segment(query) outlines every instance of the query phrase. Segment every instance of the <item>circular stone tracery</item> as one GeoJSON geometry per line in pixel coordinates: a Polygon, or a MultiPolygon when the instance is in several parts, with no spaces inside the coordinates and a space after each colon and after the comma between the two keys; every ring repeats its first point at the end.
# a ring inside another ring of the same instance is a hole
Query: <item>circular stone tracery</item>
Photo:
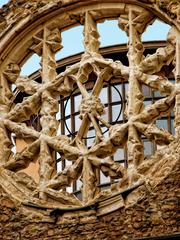
{"type": "MultiPolygon", "coordinates": [[[[0,145],[1,170],[0,183],[20,201],[31,201],[37,204],[44,204],[50,207],[59,207],[63,208],[88,205],[122,191],[135,188],[143,183],[143,178],[138,171],[144,158],[143,146],[140,135],[146,136],[151,141],[157,141],[158,145],[167,145],[175,139],[166,130],[158,129],[153,122],[160,116],[168,114],[173,108],[176,99],[176,122],[177,134],[179,130],[178,104],[179,100],[175,85],[171,84],[165,76],[159,76],[158,73],[164,65],[168,65],[175,60],[175,50],[179,53],[179,41],[177,37],[177,50],[174,44],[174,38],[169,38],[165,47],[158,50],[155,54],[144,57],[141,39],[141,34],[145,31],[146,27],[154,21],[155,17],[151,12],[138,6],[129,4],[112,2],[103,4],[102,9],[95,4],[88,6],[84,6],[82,15],[82,8],[76,8],[69,10],[68,14],[63,13],[49,19],[42,25],[30,31],[31,27],[27,31],[22,48],[20,43],[16,43],[16,38],[12,43],[8,56],[1,65],[1,80],[2,84],[1,93],[1,126],[0,133],[3,140],[0,145]],[[129,50],[128,54],[129,66],[124,66],[121,62],[104,59],[99,52],[97,24],[98,19],[110,18],[119,16],[119,27],[125,31],[129,38],[129,50]],[[128,123],[112,125],[100,118],[103,112],[103,106],[99,99],[99,95],[103,87],[103,83],[119,75],[129,80],[129,97],[126,111],[128,123]],[[84,41],[85,51],[80,62],[69,67],[57,76],[56,69],[55,53],[62,48],[61,41],[61,29],[79,21],[84,24],[84,41]],[[83,98],[80,110],[82,121],[80,128],[72,142],[68,137],[56,135],[59,124],[55,116],[58,111],[56,98],[60,95],[68,96],[77,86],[83,98]],[[41,56],[42,71],[41,69],[42,84],[31,80],[27,77],[18,77],[19,65],[23,64],[24,59],[29,55],[34,52],[41,56]],[[143,103],[144,99],[141,88],[142,83],[163,93],[167,96],[144,109],[143,103]],[[27,184],[29,177],[20,178],[19,170],[27,168],[29,163],[38,160],[39,164],[39,182],[33,184],[33,188],[27,184]],[[113,179],[120,179],[107,191],[98,192],[98,178],[96,169],[113,179]],[[10,149],[11,141],[8,133],[14,133],[17,137],[25,139],[28,145],[13,157],[10,149]],[[118,149],[123,148],[127,143],[128,153],[128,170],[122,167],[111,158],[118,149]],[[80,178],[82,182],[82,201],[63,190],[80,178]],[[54,155],[55,151],[60,153],[67,161],[72,161],[72,165],[66,168],[60,173],[56,173],[54,155]],[[13,105],[13,94],[11,90],[11,83],[16,84],[20,91],[24,91],[29,97],[23,99],[22,103],[13,105]],[[40,114],[41,131],[39,133],[24,123],[31,118],[30,116],[40,114]],[[87,135],[91,123],[94,127],[97,137],[89,150],[83,140],[87,135]],[[89,77],[93,72],[97,78],[90,97],[83,83],[89,82],[89,77]],[[110,128],[109,137],[103,137],[99,123],[101,122],[110,128]],[[3,178],[7,179],[8,187],[2,182],[3,178]],[[67,26],[63,26],[66,21],[67,26]]],[[[176,58],[176,66],[175,77],[179,76],[179,62],[176,58]]],[[[179,34],[174,28],[170,31],[175,36],[179,34]]],[[[122,198],[121,203],[125,204],[122,198]]]]}
{"type": "Polygon", "coordinates": [[[98,97],[94,96],[92,96],[82,99],[82,101],[79,107],[80,113],[80,117],[82,120],[85,116],[85,115],[89,114],[100,115],[100,117],[103,113],[104,115],[104,106],[101,102],[101,101],[98,97]]]}
{"type": "MultiPolygon", "coordinates": [[[[76,131],[74,129],[74,132],[69,129],[68,123],[66,118],[68,114],[70,106],[68,105],[70,102],[72,98],[75,103],[76,103],[76,96],[81,96],[80,93],[76,92],[78,91],[78,88],[75,88],[68,97],[64,97],[59,100],[63,103],[65,100],[64,108],[64,112],[61,108],[61,112],[63,116],[63,117],[59,120],[64,122],[65,128],[68,132],[68,136],[70,133],[70,136],[74,136],[76,135],[76,131]]],[[[114,83],[107,82],[107,87],[105,84],[105,88],[111,88],[111,93],[113,88],[118,96],[118,102],[120,102],[119,107],[118,113],[114,121],[112,121],[112,123],[113,125],[117,123],[120,119],[122,116],[122,111],[124,107],[123,104],[123,99],[121,93],[118,89],[114,83]]],[[[100,99],[99,98],[100,104],[100,106],[101,104],[103,109],[102,113],[96,114],[96,116],[100,116],[106,114],[107,114],[107,110],[104,109],[107,105],[108,109],[108,116],[111,111],[109,108],[109,103],[110,105],[109,101],[108,104],[103,103],[102,101],[102,104],[100,99]]],[[[108,126],[106,125],[111,123],[109,122],[104,122],[104,124],[101,124],[106,128],[103,132],[102,131],[103,135],[109,131],[109,125],[108,126]]],[[[91,136],[85,137],[82,139],[94,139],[95,137],[95,135],[91,136]]],[[[89,81],[87,82],[91,84],[94,86],[95,81],[91,82],[89,81]]],[[[89,91],[88,89],[88,94],[92,89],[92,85],[89,91]]],[[[81,118],[81,117],[78,112],[78,118],[82,119],[81,118]]],[[[103,88],[104,90],[104,87],[103,88]]],[[[104,100],[105,102],[105,99],[104,100]]],[[[107,99],[106,100],[107,102],[107,99]]],[[[80,106],[79,107],[80,109],[80,106]]],[[[108,117],[109,119],[109,116],[108,117]]]]}

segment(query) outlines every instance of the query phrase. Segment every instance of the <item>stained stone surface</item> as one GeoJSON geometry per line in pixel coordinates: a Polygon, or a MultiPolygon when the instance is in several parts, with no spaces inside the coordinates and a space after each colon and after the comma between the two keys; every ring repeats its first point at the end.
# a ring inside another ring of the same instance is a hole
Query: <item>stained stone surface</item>
{"type": "Polygon", "coordinates": [[[180,166],[179,162],[172,170],[171,174],[160,184],[159,184],[152,189],[147,188],[139,189],[139,193],[142,190],[145,194],[136,204],[123,208],[104,216],[97,217],[95,212],[91,211],[78,211],[74,213],[66,213],[62,216],[58,216],[57,222],[54,223],[55,219],[45,218],[37,224],[35,220],[36,218],[37,209],[33,212],[29,209],[28,216],[23,211],[21,207],[15,203],[1,190],[0,225],[1,227],[0,238],[4,240],[25,239],[62,239],[69,240],[73,239],[77,240],[98,239],[106,239],[110,240],[123,239],[140,239],[146,236],[157,236],[174,234],[180,232],[179,219],[179,215],[180,201],[179,197],[180,193],[179,189],[180,187],[180,166]]]}
{"type": "Polygon", "coordinates": [[[1,9],[0,28],[0,158],[1,213],[0,218],[1,239],[131,239],[146,236],[176,233],[180,231],[178,223],[179,199],[179,180],[180,102],[180,38],[179,33],[180,25],[180,1],[157,1],[153,0],[133,1],[65,1],[35,1],[12,1],[1,9]],[[120,29],[126,32],[129,39],[127,56],[129,65],[125,66],[119,61],[104,58],[100,53],[99,48],[100,44],[97,23],[108,18],[116,18],[120,29]],[[113,125],[103,119],[104,107],[99,97],[104,84],[119,76],[129,83],[127,106],[125,110],[127,122],[113,125]],[[82,24],[84,28],[84,51],[79,62],[66,67],[65,71],[58,74],[56,70],[57,64],[54,55],[63,48],[61,34],[67,28],[77,24],[82,24]],[[58,130],[61,124],[55,117],[60,110],[58,103],[59,96],[69,96],[76,88],[82,94],[82,100],[79,107],[81,123],[80,127],[73,139],[64,135],[59,135],[58,130]],[[171,25],[165,46],[158,48],[154,54],[145,56],[141,36],[149,25],[153,23],[157,18],[171,25]],[[27,76],[21,76],[20,71],[24,63],[34,52],[41,57],[41,64],[40,75],[43,82],[38,82],[27,76]],[[156,127],[156,120],[167,115],[174,111],[175,119],[175,136],[162,128],[156,127]],[[163,97],[145,108],[142,84],[159,91],[163,97]],[[113,160],[113,156],[118,149],[123,149],[127,146],[127,159],[128,167],[123,166],[113,160]],[[142,135],[157,146],[157,150],[148,158],[144,156],[144,147],[142,135]],[[39,168],[38,172],[39,178],[38,182],[24,172],[32,162],[38,163],[39,168]],[[97,172],[102,173],[113,180],[108,190],[101,190],[97,172]],[[82,183],[81,193],[82,199],[77,198],[75,194],[67,192],[67,188],[73,185],[79,178],[82,183]],[[55,153],[73,164],[57,173],[55,153]],[[87,146],[85,139],[91,126],[95,128],[95,139],[91,146],[87,146]],[[12,148],[14,144],[13,138],[25,140],[24,148],[13,153],[12,148]],[[27,124],[32,116],[39,117],[40,129],[35,129],[27,124]],[[161,69],[170,65],[173,69],[171,73],[175,80],[174,84],[168,80],[168,76],[161,69]],[[97,78],[90,94],[84,84],[89,82],[93,73],[97,78]],[[16,93],[22,93],[26,94],[21,103],[15,103],[16,93]],[[108,130],[108,136],[104,136],[101,127],[102,123],[108,130]],[[16,92],[12,90],[15,84],[16,92]]]}

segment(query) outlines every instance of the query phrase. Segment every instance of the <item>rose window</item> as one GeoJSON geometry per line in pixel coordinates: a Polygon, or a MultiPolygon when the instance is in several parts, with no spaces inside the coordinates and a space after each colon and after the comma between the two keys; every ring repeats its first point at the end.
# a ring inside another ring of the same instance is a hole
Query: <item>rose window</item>
{"type": "Polygon", "coordinates": [[[123,192],[131,191],[146,182],[144,164],[158,154],[159,149],[167,149],[179,133],[179,56],[180,46],[177,27],[167,19],[162,19],[172,25],[167,37],[166,44],[149,55],[144,55],[144,45],[140,39],[147,27],[160,17],[155,15],[151,11],[136,5],[120,3],[115,4],[105,3],[100,7],[94,3],[80,9],[76,7],[68,10],[68,15],[60,11],[55,11],[52,17],[41,19],[39,24],[35,22],[20,33],[19,37],[23,42],[17,42],[15,38],[4,53],[1,65],[1,126],[0,130],[1,134],[1,179],[6,178],[9,183],[3,186],[24,204],[43,206],[50,208],[72,209],[98,204],[116,195],[123,199],[123,192]],[[128,65],[122,64],[120,55],[118,60],[107,59],[100,52],[99,35],[96,24],[106,19],[117,19],[119,28],[128,35],[128,65]],[[68,66],[61,73],[56,72],[57,65],[55,54],[63,48],[61,33],[78,24],[84,25],[84,52],[79,61],[68,66]],[[41,57],[40,81],[20,75],[21,67],[34,52],[41,57]],[[157,123],[170,116],[172,125],[175,117],[176,135],[168,129],[164,129],[157,123]],[[147,104],[147,97],[145,93],[147,89],[158,93],[160,97],[147,104]],[[104,96],[108,96],[108,92],[117,94],[118,104],[110,104],[106,101],[104,96]],[[36,166],[38,181],[34,181],[32,177],[27,174],[27,169],[31,166],[36,166]],[[146,155],[145,150],[146,142],[150,143],[155,146],[153,151],[146,155]],[[110,180],[106,189],[102,187],[102,180],[103,176],[110,180]],[[127,99],[118,88],[121,84],[126,87],[127,99]],[[122,153],[126,155],[122,161],[116,161],[116,155],[122,153]],[[117,116],[113,116],[113,110],[116,106],[117,116]],[[17,101],[17,95],[24,97],[17,101]],[[73,106],[69,115],[69,106],[73,106]],[[165,67],[169,71],[162,71],[165,67]],[[77,189],[80,194],[76,194],[77,189]]]}

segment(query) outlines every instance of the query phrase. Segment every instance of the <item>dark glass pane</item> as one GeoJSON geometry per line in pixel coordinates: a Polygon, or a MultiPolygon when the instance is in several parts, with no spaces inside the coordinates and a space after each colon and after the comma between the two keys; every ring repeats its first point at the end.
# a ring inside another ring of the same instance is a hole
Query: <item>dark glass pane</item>
{"type": "Polygon", "coordinates": [[[78,112],[79,110],[79,106],[81,102],[82,98],[82,95],[78,95],[74,97],[74,106],[75,112],[78,112]]]}
{"type": "Polygon", "coordinates": [[[100,98],[102,103],[105,104],[108,102],[107,91],[107,87],[106,87],[102,89],[100,93],[99,98],[100,98]]]}
{"type": "Polygon", "coordinates": [[[145,85],[142,85],[142,92],[145,97],[150,97],[151,96],[151,92],[149,87],[145,85]]]}
{"type": "Polygon", "coordinates": [[[147,156],[151,155],[152,153],[152,143],[148,141],[144,141],[144,155],[147,156]]]}
{"type": "Polygon", "coordinates": [[[150,100],[145,100],[144,103],[145,108],[146,107],[152,104],[152,101],[150,100]]]}
{"type": "Polygon", "coordinates": [[[171,132],[174,136],[175,134],[175,130],[174,123],[174,119],[171,119],[171,132]]]}
{"type": "Polygon", "coordinates": [[[123,119],[123,115],[121,109],[121,105],[119,104],[117,105],[113,105],[112,108],[112,120],[113,122],[118,121],[122,121],[123,119]],[[121,114],[119,113],[121,112],[121,114]],[[120,114],[120,117],[119,115],[120,114]]]}
{"type": "Polygon", "coordinates": [[[154,97],[162,97],[161,93],[158,91],[154,91],[154,97]]]}
{"type": "Polygon", "coordinates": [[[75,131],[78,131],[80,127],[82,122],[80,118],[79,119],[79,115],[76,115],[75,118],[75,131]]]}
{"type": "Polygon", "coordinates": [[[167,130],[168,128],[167,119],[158,119],[156,122],[156,126],[157,124],[158,128],[162,128],[167,130]]]}
{"type": "Polygon", "coordinates": [[[71,106],[70,99],[68,99],[65,103],[65,107],[64,105],[65,109],[65,117],[70,115],[71,113],[71,106]]]}
{"type": "Polygon", "coordinates": [[[69,118],[64,121],[66,121],[66,125],[67,125],[65,128],[65,135],[68,135],[70,130],[71,133],[71,119],[69,118]],[[69,128],[69,132],[68,130],[69,128]],[[67,128],[68,128],[68,129],[67,130],[67,128]]]}
{"type": "Polygon", "coordinates": [[[121,101],[121,99],[120,94],[122,97],[122,85],[121,85],[117,84],[119,85],[115,85],[113,86],[115,87],[111,86],[112,96],[112,102],[117,102],[121,101]]]}
{"type": "Polygon", "coordinates": [[[115,161],[124,160],[124,150],[122,149],[118,149],[114,155],[114,159],[115,161]]]}

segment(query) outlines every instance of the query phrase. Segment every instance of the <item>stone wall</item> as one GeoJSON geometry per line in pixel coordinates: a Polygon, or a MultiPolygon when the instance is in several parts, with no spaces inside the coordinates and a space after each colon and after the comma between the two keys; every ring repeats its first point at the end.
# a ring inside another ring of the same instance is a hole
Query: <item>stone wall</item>
{"type": "Polygon", "coordinates": [[[150,193],[147,187],[146,190],[146,195],[138,201],[135,205],[124,208],[101,217],[96,217],[95,211],[76,212],[74,215],[66,213],[62,216],[59,216],[56,223],[53,217],[51,224],[49,220],[40,221],[37,223],[34,219],[28,220],[27,216],[23,215],[22,206],[15,203],[1,190],[0,219],[0,239],[5,240],[27,240],[25,239],[52,240],[60,239],[67,240],[91,240],[95,239],[99,240],[134,239],[140,239],[146,236],[155,236],[166,235],[180,232],[179,216],[180,208],[180,163],[174,167],[174,168],[170,175],[164,180],[164,182],[156,186],[150,193]]]}

